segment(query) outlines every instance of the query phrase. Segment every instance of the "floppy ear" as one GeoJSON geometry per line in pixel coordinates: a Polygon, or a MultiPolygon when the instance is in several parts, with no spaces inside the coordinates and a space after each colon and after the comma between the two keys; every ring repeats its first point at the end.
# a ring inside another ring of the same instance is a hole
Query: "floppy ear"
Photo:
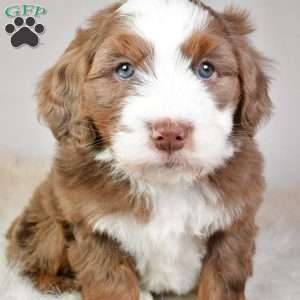
{"type": "Polygon", "coordinates": [[[269,95],[269,78],[263,70],[270,61],[261,55],[251,44],[247,37],[247,35],[254,31],[253,27],[249,21],[249,16],[247,11],[241,10],[231,7],[224,11],[222,18],[225,25],[225,29],[234,47],[239,65],[239,74],[242,92],[241,93],[240,101],[235,114],[235,125],[237,130],[241,129],[245,133],[249,134],[250,136],[254,135],[259,125],[270,117],[272,109],[272,104],[269,95]]]}
{"type": "Polygon", "coordinates": [[[93,142],[98,135],[93,124],[84,113],[83,104],[84,101],[82,89],[94,57],[97,50],[103,41],[104,37],[104,33],[108,31],[109,23],[112,19],[112,16],[120,5],[113,5],[108,8],[99,12],[89,20],[89,28],[84,30],[79,30],[75,38],[62,56],[54,66],[43,75],[38,87],[38,110],[40,119],[44,120],[51,130],[58,141],[62,144],[70,143],[84,146],[93,142]]]}
{"type": "Polygon", "coordinates": [[[84,47],[87,40],[86,36],[88,33],[84,31],[79,31],[75,39],[63,55],[53,67],[45,73],[39,84],[38,93],[38,107],[39,115],[46,123],[49,126],[57,140],[61,142],[67,142],[75,137],[79,138],[85,134],[79,131],[84,130],[84,126],[80,126],[81,120],[80,112],[81,90],[83,82],[88,70],[89,64],[87,56],[84,47]]]}

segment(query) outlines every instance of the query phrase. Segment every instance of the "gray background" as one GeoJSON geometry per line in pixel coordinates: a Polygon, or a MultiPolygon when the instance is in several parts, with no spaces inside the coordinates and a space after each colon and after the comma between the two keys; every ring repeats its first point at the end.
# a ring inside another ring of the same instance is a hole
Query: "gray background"
{"type": "MultiPolygon", "coordinates": [[[[1,0],[0,5],[0,146],[0,151],[13,153],[21,156],[40,157],[48,157],[52,155],[54,150],[54,141],[48,129],[40,125],[37,120],[34,93],[36,84],[40,75],[55,62],[71,40],[77,28],[84,23],[85,19],[97,10],[113,1],[105,0],[75,0],[61,1],[57,0],[41,1],[29,1],[29,4],[40,4],[48,9],[48,15],[39,19],[46,27],[46,31],[41,37],[42,44],[38,48],[32,49],[26,46],[16,50],[10,45],[9,38],[4,29],[5,25],[11,20],[4,15],[4,9],[8,6],[20,3],[22,1],[1,0]]],[[[299,56],[300,48],[300,1],[296,0],[283,1],[277,0],[235,0],[229,1],[205,0],[206,3],[220,9],[225,5],[230,3],[249,8],[254,22],[258,30],[252,37],[258,48],[270,57],[275,60],[276,64],[271,74],[274,79],[271,94],[276,107],[272,121],[261,132],[258,137],[267,162],[266,174],[270,185],[285,186],[300,184],[300,156],[299,152],[300,144],[299,116],[300,108],[299,56]]]]}

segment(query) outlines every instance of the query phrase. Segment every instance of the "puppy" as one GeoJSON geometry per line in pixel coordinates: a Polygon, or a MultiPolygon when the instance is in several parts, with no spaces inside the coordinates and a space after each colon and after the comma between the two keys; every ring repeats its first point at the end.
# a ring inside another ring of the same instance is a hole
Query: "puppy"
{"type": "Polygon", "coordinates": [[[23,274],[29,276],[37,287],[47,292],[58,292],[80,290],[84,300],[123,300],[152,299],[152,294],[172,293],[181,296],[196,290],[199,300],[243,300],[247,278],[251,275],[256,233],[255,215],[261,203],[264,189],[263,160],[254,139],[259,124],[271,115],[271,102],[268,95],[268,78],[264,71],[266,60],[253,47],[246,36],[253,31],[246,12],[231,8],[219,13],[197,1],[179,0],[128,0],[111,6],[92,17],[87,28],[81,30],[59,60],[42,78],[38,92],[38,107],[40,116],[49,126],[57,140],[57,149],[51,172],[34,194],[29,205],[8,231],[9,244],[8,256],[11,261],[20,263],[23,274]]]}

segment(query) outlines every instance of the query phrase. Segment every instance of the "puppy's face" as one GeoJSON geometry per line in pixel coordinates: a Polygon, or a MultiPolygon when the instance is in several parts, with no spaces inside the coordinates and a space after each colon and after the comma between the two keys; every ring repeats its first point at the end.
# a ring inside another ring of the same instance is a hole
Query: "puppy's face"
{"type": "MultiPolygon", "coordinates": [[[[269,113],[270,104],[267,92],[267,81],[261,69],[262,61],[254,49],[249,46],[244,35],[251,30],[244,15],[231,12],[218,15],[205,7],[187,0],[173,1],[156,0],[146,1],[129,0],[101,14],[107,16],[106,21],[95,15],[90,28],[81,32],[62,58],[64,64],[64,81],[69,74],[68,82],[64,87],[64,94],[72,89],[73,95],[64,95],[64,103],[71,104],[69,118],[65,136],[71,135],[70,123],[81,123],[81,127],[88,127],[87,122],[92,122],[93,137],[102,145],[97,151],[96,159],[111,162],[118,169],[136,176],[143,176],[147,178],[172,181],[182,178],[192,180],[196,177],[205,175],[220,167],[238,150],[235,136],[252,135],[260,120],[269,113]],[[70,67],[72,63],[78,65],[70,67]]],[[[48,98],[58,99],[51,87],[48,93],[48,98]]],[[[58,74],[62,69],[60,61],[57,68],[58,74]]]]}

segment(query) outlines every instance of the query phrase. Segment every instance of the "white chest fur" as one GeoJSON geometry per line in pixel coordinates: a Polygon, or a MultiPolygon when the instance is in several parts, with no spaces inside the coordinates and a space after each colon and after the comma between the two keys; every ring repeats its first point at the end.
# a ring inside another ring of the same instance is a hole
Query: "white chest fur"
{"type": "Polygon", "coordinates": [[[173,292],[179,295],[187,293],[196,286],[201,269],[201,263],[206,251],[205,244],[208,234],[230,224],[234,215],[218,203],[217,195],[200,186],[195,187],[187,186],[165,186],[157,187],[152,195],[152,199],[154,208],[151,220],[146,224],[139,223],[133,215],[108,215],[98,220],[94,227],[95,231],[105,232],[120,242],[122,247],[135,258],[137,269],[141,276],[141,284],[142,288],[155,293],[168,292],[173,292]]]}

